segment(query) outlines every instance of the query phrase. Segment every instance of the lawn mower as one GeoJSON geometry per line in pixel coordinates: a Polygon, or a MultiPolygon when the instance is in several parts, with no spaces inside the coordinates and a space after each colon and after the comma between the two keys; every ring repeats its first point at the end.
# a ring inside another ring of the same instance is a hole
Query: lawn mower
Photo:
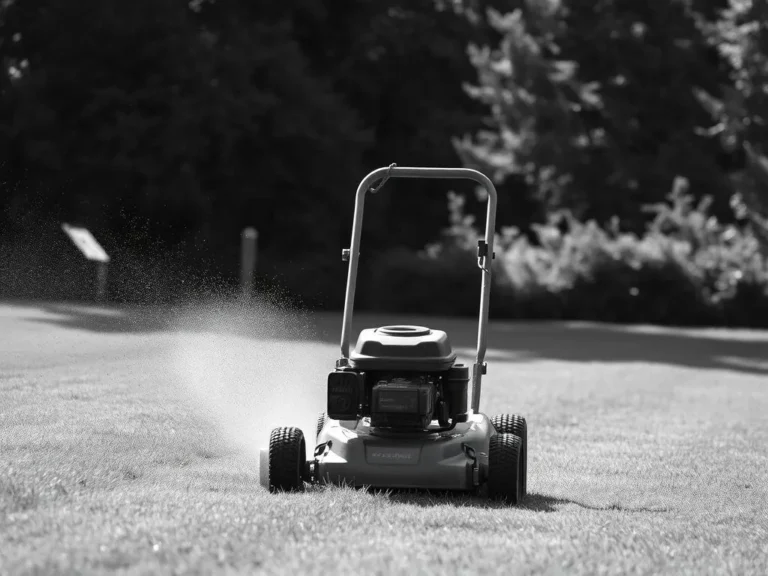
{"type": "Polygon", "coordinates": [[[479,411],[482,376],[488,371],[485,358],[497,196],[493,183],[476,169],[399,167],[395,164],[372,171],[361,181],[356,194],[351,247],[342,251],[342,259],[349,262],[341,340],[341,355],[327,379],[327,406],[318,419],[313,455],[307,460],[305,434],[297,427],[282,427],[271,430],[269,446],[260,451],[260,483],[272,492],[303,490],[306,485],[326,483],[376,489],[416,489],[476,492],[514,504],[520,503],[527,493],[527,421],[519,415],[502,414],[490,418],[479,411]],[[472,387],[471,404],[468,409],[470,367],[459,363],[445,331],[410,325],[393,325],[363,329],[353,350],[350,343],[365,195],[378,192],[390,178],[469,179],[483,186],[487,192],[487,213],[485,237],[478,242],[477,263],[482,275],[476,359],[471,372],[472,387]]]}

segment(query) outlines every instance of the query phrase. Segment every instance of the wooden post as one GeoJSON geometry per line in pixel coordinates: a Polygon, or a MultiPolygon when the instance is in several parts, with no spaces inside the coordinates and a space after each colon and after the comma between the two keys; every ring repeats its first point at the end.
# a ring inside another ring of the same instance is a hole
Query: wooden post
{"type": "Polygon", "coordinates": [[[252,294],[253,283],[257,257],[257,247],[258,233],[256,229],[252,227],[247,227],[242,231],[241,238],[241,287],[242,295],[245,299],[249,299],[252,294]]]}
{"type": "Polygon", "coordinates": [[[97,286],[96,301],[100,303],[104,302],[106,299],[108,268],[108,262],[97,262],[97,286]]]}

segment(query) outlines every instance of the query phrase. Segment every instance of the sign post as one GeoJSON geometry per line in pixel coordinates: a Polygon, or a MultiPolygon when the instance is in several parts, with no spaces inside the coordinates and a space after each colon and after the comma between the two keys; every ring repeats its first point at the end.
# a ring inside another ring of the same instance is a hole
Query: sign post
{"type": "Polygon", "coordinates": [[[103,248],[86,228],[70,226],[68,223],[62,223],[62,229],[82,254],[90,261],[96,262],[97,266],[97,279],[96,300],[100,302],[106,298],[107,275],[110,258],[103,248]]]}
{"type": "Polygon", "coordinates": [[[256,229],[252,227],[247,227],[242,231],[241,236],[241,289],[243,298],[248,299],[251,297],[257,256],[257,247],[258,233],[256,229]]]}

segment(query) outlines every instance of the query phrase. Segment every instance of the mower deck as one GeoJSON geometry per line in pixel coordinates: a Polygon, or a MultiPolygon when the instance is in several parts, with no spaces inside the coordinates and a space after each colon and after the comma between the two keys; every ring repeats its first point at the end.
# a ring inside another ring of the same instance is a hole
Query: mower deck
{"type": "Polygon", "coordinates": [[[404,488],[466,491],[475,489],[482,483],[487,468],[489,437],[496,433],[488,418],[482,414],[472,414],[467,422],[459,423],[451,430],[433,433],[414,433],[390,432],[371,428],[365,418],[358,421],[329,421],[318,436],[313,477],[316,482],[378,488],[404,488]]]}

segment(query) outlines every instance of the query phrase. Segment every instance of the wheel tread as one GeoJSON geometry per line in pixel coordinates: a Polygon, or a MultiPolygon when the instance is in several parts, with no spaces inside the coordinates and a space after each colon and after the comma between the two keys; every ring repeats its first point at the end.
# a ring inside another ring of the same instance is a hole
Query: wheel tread
{"type": "Polygon", "coordinates": [[[283,427],[272,430],[270,437],[269,452],[269,484],[271,492],[283,491],[293,492],[303,489],[302,467],[304,463],[306,448],[303,434],[300,429],[291,427],[283,427]]]}
{"type": "Polygon", "coordinates": [[[491,499],[506,501],[512,504],[517,504],[521,499],[520,473],[519,468],[521,464],[521,439],[515,435],[502,433],[491,437],[489,449],[489,465],[488,494],[491,499]]]}
{"type": "Polygon", "coordinates": [[[522,468],[521,472],[522,482],[521,490],[522,498],[527,497],[527,423],[525,418],[515,414],[500,414],[489,419],[497,432],[501,434],[513,434],[521,438],[522,443],[521,452],[521,464],[522,468]]]}

